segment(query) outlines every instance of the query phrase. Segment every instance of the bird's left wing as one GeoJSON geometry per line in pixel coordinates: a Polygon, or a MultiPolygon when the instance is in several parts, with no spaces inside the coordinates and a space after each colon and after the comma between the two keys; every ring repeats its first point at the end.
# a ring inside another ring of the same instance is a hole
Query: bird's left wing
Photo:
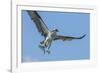
{"type": "Polygon", "coordinates": [[[41,34],[42,36],[46,37],[48,33],[49,30],[42,19],[36,11],[28,10],[27,11],[31,19],[35,24],[38,30],[41,34]]]}
{"type": "Polygon", "coordinates": [[[65,36],[57,35],[55,39],[53,40],[57,40],[70,41],[76,39],[81,39],[85,37],[86,35],[87,34],[84,35],[80,37],[75,37],[65,36]]]}

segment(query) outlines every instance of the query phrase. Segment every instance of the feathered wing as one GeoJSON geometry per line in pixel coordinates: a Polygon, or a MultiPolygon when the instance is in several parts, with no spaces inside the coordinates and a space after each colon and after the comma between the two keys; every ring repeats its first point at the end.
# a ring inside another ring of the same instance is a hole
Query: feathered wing
{"type": "Polygon", "coordinates": [[[48,32],[49,31],[47,27],[40,16],[39,15],[36,11],[28,10],[27,11],[32,21],[35,23],[38,30],[41,34],[42,35],[45,37],[47,36],[48,32]]]}
{"type": "Polygon", "coordinates": [[[76,39],[81,39],[85,37],[86,35],[87,34],[84,35],[80,37],[75,37],[65,36],[57,35],[55,39],[53,40],[57,40],[70,41],[76,39]]]}

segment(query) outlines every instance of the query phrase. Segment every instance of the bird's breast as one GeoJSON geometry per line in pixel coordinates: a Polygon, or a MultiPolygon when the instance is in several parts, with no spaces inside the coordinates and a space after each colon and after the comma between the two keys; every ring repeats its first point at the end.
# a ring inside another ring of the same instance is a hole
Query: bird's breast
{"type": "Polygon", "coordinates": [[[56,33],[54,32],[49,32],[48,34],[48,38],[51,39],[55,38],[56,37],[56,33]]]}

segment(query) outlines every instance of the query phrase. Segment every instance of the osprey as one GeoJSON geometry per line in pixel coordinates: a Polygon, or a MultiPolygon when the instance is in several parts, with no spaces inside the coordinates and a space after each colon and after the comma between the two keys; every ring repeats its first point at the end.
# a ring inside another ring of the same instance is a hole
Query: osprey
{"type": "Polygon", "coordinates": [[[55,29],[50,31],[47,26],[46,26],[44,22],[37,12],[36,11],[28,10],[27,11],[31,19],[35,24],[39,32],[43,37],[44,35],[44,39],[41,43],[40,41],[39,47],[44,51],[44,55],[47,51],[48,55],[50,52],[49,48],[50,48],[52,42],[56,40],[61,40],[65,41],[68,40],[68,41],[76,39],[81,39],[85,37],[86,35],[86,34],[80,37],[73,37],[67,36],[57,35],[57,32],[59,32],[58,29],[55,29]]]}

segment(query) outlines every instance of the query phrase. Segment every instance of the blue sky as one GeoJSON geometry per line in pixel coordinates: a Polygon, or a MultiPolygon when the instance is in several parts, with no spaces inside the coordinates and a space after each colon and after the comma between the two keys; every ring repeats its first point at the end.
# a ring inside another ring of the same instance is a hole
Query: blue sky
{"type": "Polygon", "coordinates": [[[56,34],[62,35],[78,37],[83,35],[86,34],[86,35],[83,39],[79,40],[66,41],[64,42],[60,40],[53,42],[50,49],[51,53],[49,55],[47,54],[43,54],[43,51],[38,47],[39,43],[43,40],[44,37],[40,35],[40,33],[38,32],[34,22],[31,20],[28,14],[25,10],[22,10],[22,14],[21,12],[22,18],[22,57],[21,55],[22,59],[22,62],[35,62],[40,61],[38,62],[43,61],[56,61],[67,60],[65,61],[70,60],[78,60],[89,59],[90,57],[90,15],[89,13],[67,12],[53,12],[41,11],[37,11],[38,13],[41,17],[50,30],[57,28],[60,31],[56,34]]]}

